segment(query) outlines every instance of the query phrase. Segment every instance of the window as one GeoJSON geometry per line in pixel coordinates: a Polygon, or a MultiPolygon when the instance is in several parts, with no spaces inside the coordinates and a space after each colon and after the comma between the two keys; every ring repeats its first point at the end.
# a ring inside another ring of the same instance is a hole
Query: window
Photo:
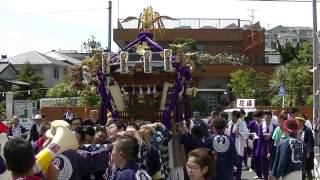
{"type": "Polygon", "coordinates": [[[54,79],[59,79],[59,68],[58,67],[54,67],[54,79]]]}

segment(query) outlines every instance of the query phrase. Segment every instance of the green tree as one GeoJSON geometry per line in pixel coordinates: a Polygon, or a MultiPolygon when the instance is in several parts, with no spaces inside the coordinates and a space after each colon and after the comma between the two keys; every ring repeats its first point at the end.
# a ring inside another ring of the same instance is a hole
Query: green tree
{"type": "Polygon", "coordinates": [[[47,91],[47,95],[46,95],[47,97],[56,98],[58,98],[73,97],[77,96],[77,92],[71,89],[70,85],[69,85],[65,83],[60,83],[56,85],[52,88],[47,91]]]}
{"type": "Polygon", "coordinates": [[[290,42],[288,42],[284,45],[281,45],[281,44],[277,38],[276,38],[278,49],[279,52],[281,56],[281,64],[285,64],[290,62],[298,57],[299,46],[298,44],[295,48],[290,42]]]}
{"type": "Polygon", "coordinates": [[[0,85],[0,102],[3,100],[5,100],[5,97],[2,96],[3,93],[6,92],[6,91],[3,85],[0,85]]]}
{"type": "Polygon", "coordinates": [[[28,62],[27,61],[24,65],[23,63],[22,69],[19,75],[18,76],[18,80],[25,82],[30,84],[30,86],[33,90],[31,93],[30,99],[35,100],[37,100],[43,97],[44,90],[38,90],[45,87],[42,83],[43,78],[38,74],[33,66],[28,62]]]}
{"type": "Polygon", "coordinates": [[[249,63],[249,58],[244,55],[240,56],[241,55],[234,55],[220,54],[214,55],[214,56],[207,53],[200,53],[198,56],[200,62],[205,65],[210,64],[227,64],[240,65],[249,63]]]}
{"type": "Polygon", "coordinates": [[[271,93],[269,87],[269,78],[266,74],[256,72],[253,68],[249,68],[251,69],[239,70],[235,71],[237,72],[231,73],[231,78],[228,84],[228,86],[231,90],[232,93],[234,97],[239,98],[252,98],[256,99],[256,104],[263,105],[269,105],[268,93],[269,94],[271,93]]]}
{"type": "Polygon", "coordinates": [[[90,106],[88,107],[93,107],[98,106],[101,102],[101,98],[95,86],[90,85],[82,91],[80,97],[81,97],[80,102],[83,105],[90,106]]]}
{"type": "Polygon", "coordinates": [[[82,70],[82,66],[80,65],[73,65],[70,69],[69,71],[70,83],[72,89],[78,91],[79,91],[83,90],[85,86],[84,85],[82,81],[83,79],[82,70]]]}
{"type": "Polygon", "coordinates": [[[5,112],[4,103],[0,103],[0,120],[4,120],[2,119],[5,115],[5,112]]]}
{"type": "Polygon", "coordinates": [[[103,47],[101,46],[101,42],[97,41],[95,37],[95,36],[92,35],[91,38],[88,39],[87,42],[83,42],[82,45],[82,47],[86,52],[91,53],[93,49],[99,48],[103,47]]]}
{"type": "Polygon", "coordinates": [[[298,63],[312,65],[313,62],[312,61],[313,57],[312,59],[313,54],[312,45],[310,42],[305,42],[305,44],[304,42],[298,51],[297,60],[300,62],[298,63]]]}
{"type": "Polygon", "coordinates": [[[17,85],[13,85],[11,86],[11,90],[13,93],[14,99],[24,99],[26,97],[25,94],[26,93],[20,92],[24,90],[19,86],[17,85]]]}
{"type": "Polygon", "coordinates": [[[312,73],[308,70],[310,70],[311,66],[306,64],[302,64],[296,59],[295,59],[289,63],[277,67],[274,72],[272,77],[271,84],[270,84],[272,89],[278,90],[280,86],[281,83],[283,83],[285,87],[286,91],[286,98],[288,101],[286,102],[290,103],[285,105],[288,106],[293,107],[291,106],[305,105],[307,100],[308,95],[310,95],[312,91],[312,73]]]}

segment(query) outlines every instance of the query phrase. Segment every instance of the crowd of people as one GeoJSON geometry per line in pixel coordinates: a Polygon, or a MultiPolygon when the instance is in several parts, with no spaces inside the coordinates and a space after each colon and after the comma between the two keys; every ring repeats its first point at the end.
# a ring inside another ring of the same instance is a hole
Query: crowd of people
{"type": "Polygon", "coordinates": [[[312,179],[314,152],[314,140],[312,132],[312,125],[305,115],[298,112],[283,110],[277,118],[270,110],[247,113],[242,110],[232,112],[232,120],[228,122],[217,113],[212,112],[209,122],[205,123],[200,117],[200,112],[194,112],[191,119],[176,123],[170,130],[160,122],[153,122],[139,121],[127,123],[111,118],[103,125],[98,122],[97,111],[90,111],[90,118],[86,120],[76,117],[68,111],[64,116],[67,126],[75,135],[80,145],[77,150],[68,150],[58,155],[51,163],[48,170],[39,174],[34,172],[34,167],[36,160],[35,155],[50,143],[51,137],[46,136],[46,132],[50,129],[50,123],[43,119],[41,115],[35,115],[34,122],[29,132],[19,124],[19,117],[13,115],[11,128],[1,130],[8,134],[9,140],[5,145],[3,155],[0,159],[0,174],[9,169],[14,179],[18,180],[22,179],[75,180],[148,180],[154,179],[173,180],[240,180],[244,169],[256,172],[256,179],[284,179],[297,180],[312,179]]]}

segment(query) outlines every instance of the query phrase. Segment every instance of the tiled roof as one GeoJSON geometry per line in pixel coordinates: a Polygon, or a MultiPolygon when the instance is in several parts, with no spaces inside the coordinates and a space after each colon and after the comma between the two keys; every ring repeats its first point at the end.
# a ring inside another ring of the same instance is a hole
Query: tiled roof
{"type": "Polygon", "coordinates": [[[35,51],[31,51],[22,54],[11,57],[1,60],[2,61],[7,61],[14,65],[21,64],[28,62],[31,64],[51,64],[63,66],[69,66],[69,64],[55,59],[46,55],[40,53],[35,51]]]}
{"type": "Polygon", "coordinates": [[[4,71],[9,65],[10,67],[10,63],[7,61],[0,61],[0,73],[4,71]]]}
{"type": "Polygon", "coordinates": [[[52,51],[44,54],[46,55],[57,60],[65,62],[72,64],[81,64],[81,61],[77,59],[73,58],[63,54],[56,51],[52,51]]]}

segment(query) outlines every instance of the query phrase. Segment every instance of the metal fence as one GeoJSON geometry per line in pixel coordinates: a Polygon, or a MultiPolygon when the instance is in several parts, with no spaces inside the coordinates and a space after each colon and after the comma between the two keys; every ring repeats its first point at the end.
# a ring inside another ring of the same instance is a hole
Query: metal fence
{"type": "MultiPolygon", "coordinates": [[[[181,19],[171,20],[163,20],[164,25],[166,29],[240,29],[245,28],[245,27],[250,25],[250,20],[230,19],[214,19],[194,18],[179,18],[181,19]]],[[[138,20],[134,20],[127,22],[123,23],[121,22],[125,19],[118,19],[118,29],[136,29],[138,26],[138,20]]]]}

